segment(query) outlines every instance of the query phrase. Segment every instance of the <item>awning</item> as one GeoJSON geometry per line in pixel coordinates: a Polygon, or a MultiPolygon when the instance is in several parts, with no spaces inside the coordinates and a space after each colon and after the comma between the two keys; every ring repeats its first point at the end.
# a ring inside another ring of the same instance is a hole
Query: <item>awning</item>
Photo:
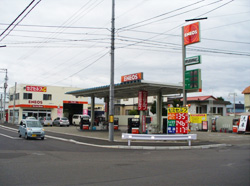
{"type": "MultiPolygon", "coordinates": [[[[114,94],[116,99],[130,98],[137,97],[138,97],[138,91],[143,90],[147,91],[148,92],[148,96],[155,96],[159,94],[161,92],[162,95],[177,94],[179,94],[183,92],[183,88],[182,84],[169,84],[150,82],[142,80],[138,80],[136,81],[135,81],[120,83],[114,85],[114,94]]],[[[76,96],[91,97],[102,98],[109,97],[109,93],[110,91],[109,89],[110,85],[105,85],[107,86],[101,86],[97,87],[78,90],[74,91],[66,92],[66,94],[70,94],[76,96]]]]}

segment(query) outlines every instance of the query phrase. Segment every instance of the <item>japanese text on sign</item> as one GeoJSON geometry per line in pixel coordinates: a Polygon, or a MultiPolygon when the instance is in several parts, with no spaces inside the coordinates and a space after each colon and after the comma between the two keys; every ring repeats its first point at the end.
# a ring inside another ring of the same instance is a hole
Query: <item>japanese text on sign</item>
{"type": "Polygon", "coordinates": [[[39,92],[47,92],[47,87],[39,86],[26,86],[26,91],[39,92]]]}
{"type": "Polygon", "coordinates": [[[147,98],[148,92],[146,91],[139,91],[138,96],[138,110],[147,110],[147,98]]]}
{"type": "Polygon", "coordinates": [[[186,107],[170,107],[172,108],[168,108],[168,113],[188,113],[188,108],[186,107]]]}
{"type": "Polygon", "coordinates": [[[186,107],[176,107],[178,108],[170,107],[172,108],[168,108],[168,133],[171,134],[177,133],[178,134],[187,134],[188,132],[188,108],[186,107]]]}

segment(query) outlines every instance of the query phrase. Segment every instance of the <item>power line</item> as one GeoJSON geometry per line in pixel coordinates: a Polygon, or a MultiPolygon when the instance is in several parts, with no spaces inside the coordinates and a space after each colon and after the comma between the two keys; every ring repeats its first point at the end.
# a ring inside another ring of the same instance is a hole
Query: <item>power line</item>
{"type": "MultiPolygon", "coordinates": [[[[19,22],[15,25],[14,26],[0,41],[0,42],[9,35],[12,30],[22,21],[23,21],[24,17],[25,18],[37,5],[42,1],[40,0],[27,12],[19,22]]],[[[29,6],[21,13],[22,16],[23,12],[25,12],[30,5],[33,4],[34,0],[33,0],[29,6]]],[[[20,17],[19,15],[18,18],[20,17]]]]}
{"type": "MultiPolygon", "coordinates": [[[[205,0],[201,0],[201,1],[196,2],[186,6],[176,9],[172,11],[161,14],[145,20],[135,23],[122,27],[116,30],[122,30],[122,29],[137,25],[151,20],[161,17],[174,12],[188,7],[191,6],[192,6],[201,2],[205,0]]],[[[148,24],[150,24],[149,22],[148,24]]]]}
{"type": "Polygon", "coordinates": [[[72,74],[69,76],[63,79],[52,84],[51,85],[55,84],[59,84],[58,83],[63,81],[71,77],[72,77],[77,74],[91,66],[97,62],[108,54],[110,53],[108,52],[106,53],[91,63],[78,71],[73,74],[72,74]]]}
{"type": "MultiPolygon", "coordinates": [[[[201,7],[194,8],[190,10],[185,11],[177,14],[173,15],[163,18],[159,19],[160,20],[151,21],[151,22],[136,26],[135,26],[129,29],[132,29],[133,29],[145,26],[150,25],[154,23],[158,22],[171,18],[181,15],[186,13],[191,12],[198,9],[208,6],[209,6],[216,3],[220,2],[222,0],[219,0],[205,5],[199,6],[201,7]]],[[[127,31],[128,29],[126,29],[124,30],[125,27],[123,27],[120,29],[117,30],[121,30],[127,31]]],[[[182,25],[185,23],[181,24],[182,25]]],[[[175,28],[177,28],[176,26],[175,28]]],[[[118,31],[120,32],[122,31],[118,31]]]]}
{"type": "Polygon", "coordinates": [[[33,4],[35,0],[34,0],[23,10],[13,22],[4,30],[5,31],[1,33],[0,37],[14,24],[19,18],[19,16],[20,18],[22,14],[33,4]]]}

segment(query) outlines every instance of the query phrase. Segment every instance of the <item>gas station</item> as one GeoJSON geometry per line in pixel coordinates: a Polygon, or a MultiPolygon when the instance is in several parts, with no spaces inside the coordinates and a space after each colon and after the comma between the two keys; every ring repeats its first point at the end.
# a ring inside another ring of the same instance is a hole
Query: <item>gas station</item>
{"type": "MultiPolygon", "coordinates": [[[[183,84],[168,84],[152,82],[147,81],[143,80],[143,74],[141,71],[140,73],[130,74],[131,75],[122,76],[120,83],[114,85],[114,91],[115,99],[119,99],[132,98],[138,97],[138,110],[140,110],[140,130],[139,128],[140,133],[145,132],[143,129],[143,125],[145,121],[145,112],[148,108],[147,107],[147,96],[157,96],[156,114],[157,116],[157,126],[161,131],[162,127],[162,109],[163,97],[172,94],[181,94],[183,90],[183,84]]],[[[68,92],[65,94],[70,94],[78,97],[82,96],[91,98],[91,113],[95,113],[94,112],[95,104],[95,98],[104,99],[106,108],[109,108],[109,104],[110,84],[105,86],[95,87],[68,92]]],[[[91,119],[90,130],[92,130],[94,125],[95,115],[91,114],[91,119]]],[[[105,118],[107,122],[109,114],[108,109],[105,109],[105,118]]]]}

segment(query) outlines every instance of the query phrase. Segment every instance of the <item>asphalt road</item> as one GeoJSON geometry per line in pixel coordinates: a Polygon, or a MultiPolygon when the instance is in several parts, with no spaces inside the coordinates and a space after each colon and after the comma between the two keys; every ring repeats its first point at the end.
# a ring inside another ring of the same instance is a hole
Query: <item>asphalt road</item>
{"type": "Polygon", "coordinates": [[[22,138],[18,138],[17,132],[13,130],[4,129],[0,127],[0,184],[5,186],[12,185],[58,185],[62,186],[77,185],[138,185],[234,185],[250,185],[250,145],[235,145],[228,147],[204,149],[176,150],[141,150],[105,148],[82,145],[50,138],[43,140],[26,140],[22,138]]]}

